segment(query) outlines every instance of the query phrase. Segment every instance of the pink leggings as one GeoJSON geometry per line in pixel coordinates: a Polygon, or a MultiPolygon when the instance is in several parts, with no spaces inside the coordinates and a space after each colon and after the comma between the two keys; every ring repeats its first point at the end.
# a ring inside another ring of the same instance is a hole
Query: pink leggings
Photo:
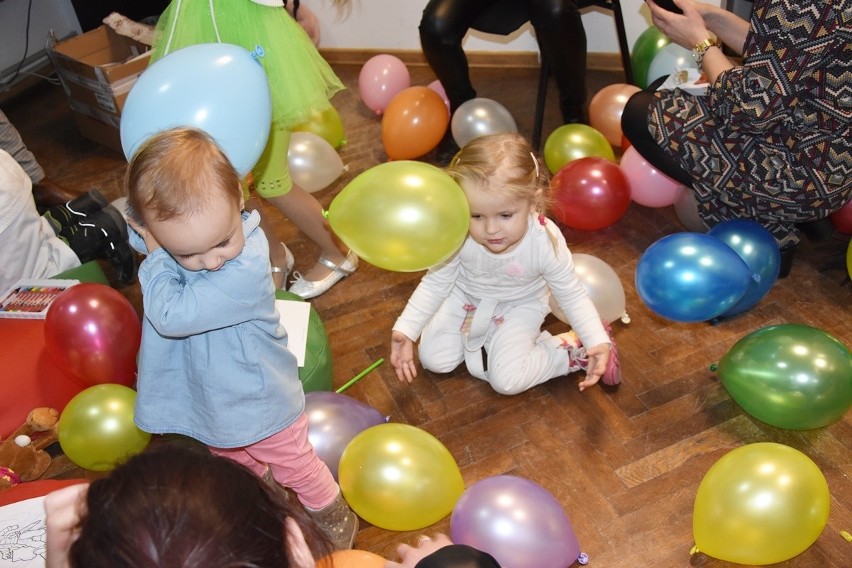
{"type": "Polygon", "coordinates": [[[293,490],[304,505],[309,509],[318,510],[330,504],[337,496],[339,489],[329,469],[318,457],[308,438],[308,423],[306,414],[302,412],[298,419],[290,426],[279,432],[250,446],[237,448],[209,448],[212,453],[231,459],[249,468],[262,478],[268,468],[276,482],[293,490]]]}

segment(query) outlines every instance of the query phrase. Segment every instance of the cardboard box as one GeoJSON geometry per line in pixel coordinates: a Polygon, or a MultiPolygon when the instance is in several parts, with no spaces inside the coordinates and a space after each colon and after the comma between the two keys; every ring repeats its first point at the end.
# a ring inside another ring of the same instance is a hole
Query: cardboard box
{"type": "Polygon", "coordinates": [[[66,92],[75,120],[82,135],[114,150],[122,152],[119,133],[121,111],[127,96],[138,77],[147,67],[150,57],[149,47],[130,38],[118,34],[106,25],[83,34],[57,43],[47,51],[66,92]]]}

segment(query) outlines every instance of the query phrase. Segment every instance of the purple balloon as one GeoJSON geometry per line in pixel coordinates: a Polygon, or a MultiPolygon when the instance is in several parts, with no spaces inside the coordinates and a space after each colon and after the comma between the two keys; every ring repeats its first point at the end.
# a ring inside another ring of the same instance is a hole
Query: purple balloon
{"type": "Polygon", "coordinates": [[[337,481],[340,458],[345,448],[354,437],[366,428],[387,422],[386,417],[372,407],[345,395],[333,392],[318,391],[305,394],[305,410],[309,424],[308,437],[319,457],[328,467],[337,481]]]}
{"type": "Polygon", "coordinates": [[[477,482],[465,491],[456,504],[451,516],[451,538],[454,542],[471,546],[491,554],[503,568],[564,568],[572,565],[580,556],[579,545],[569,520],[560,504],[546,489],[527,479],[509,475],[500,475],[477,482]]]}

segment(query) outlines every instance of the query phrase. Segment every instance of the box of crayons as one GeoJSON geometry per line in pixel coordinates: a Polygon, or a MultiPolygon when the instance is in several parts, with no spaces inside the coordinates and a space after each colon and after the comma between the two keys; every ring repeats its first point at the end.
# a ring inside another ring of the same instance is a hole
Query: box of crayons
{"type": "Polygon", "coordinates": [[[22,280],[18,282],[7,292],[3,295],[0,301],[0,318],[39,319],[44,319],[51,303],[57,298],[60,293],[79,282],[78,280],[45,279],[36,279],[34,280],[22,280]]]}

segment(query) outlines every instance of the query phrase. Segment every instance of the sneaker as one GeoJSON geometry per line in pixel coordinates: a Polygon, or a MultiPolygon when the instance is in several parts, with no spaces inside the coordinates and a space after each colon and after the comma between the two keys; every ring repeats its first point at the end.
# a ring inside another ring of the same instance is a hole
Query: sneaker
{"type": "Polygon", "coordinates": [[[135,279],[137,265],[135,255],[128,242],[127,225],[120,212],[108,204],[98,212],[87,216],[74,225],[67,228],[66,234],[61,235],[83,263],[98,258],[107,260],[115,268],[118,280],[126,284],[130,283],[135,279]]]}

